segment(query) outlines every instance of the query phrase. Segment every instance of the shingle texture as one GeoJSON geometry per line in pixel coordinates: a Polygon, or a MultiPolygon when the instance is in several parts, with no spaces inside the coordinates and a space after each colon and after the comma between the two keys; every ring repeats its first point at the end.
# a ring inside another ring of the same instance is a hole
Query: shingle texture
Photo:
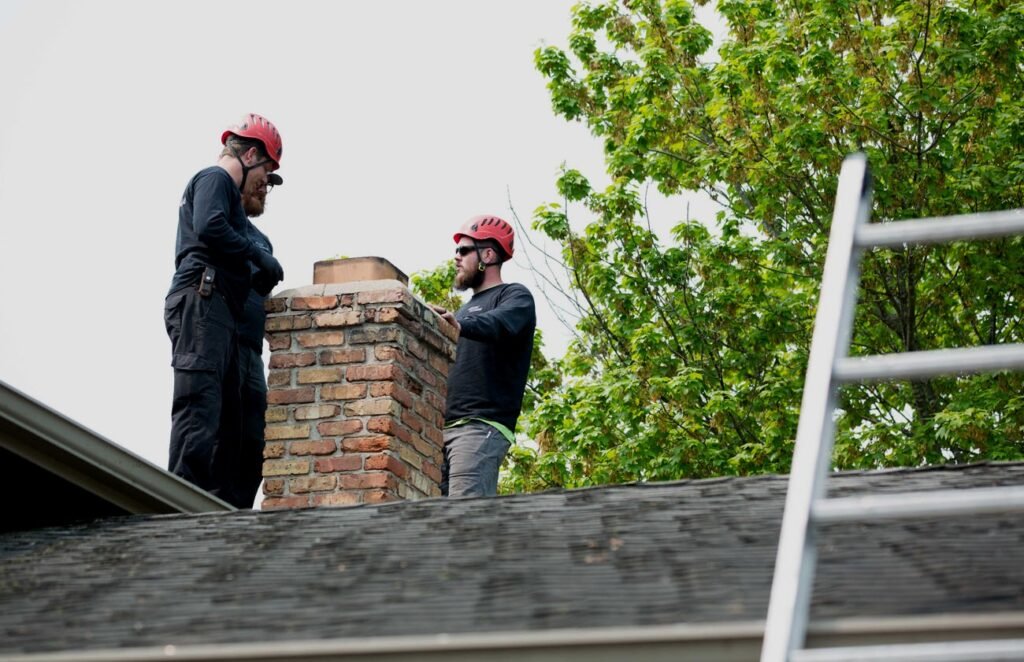
{"type": "MultiPolygon", "coordinates": [[[[89,524],[0,535],[0,654],[117,647],[585,627],[756,620],[765,616],[786,484],[785,476],[763,476],[596,488],[484,499],[430,500],[336,509],[113,518],[89,524]]],[[[1024,611],[1024,522],[1017,516],[987,516],[956,519],[829,526],[825,529],[811,618],[1024,611]]],[[[1024,462],[947,468],[835,474],[830,479],[831,495],[1024,484],[1024,462]]]]}

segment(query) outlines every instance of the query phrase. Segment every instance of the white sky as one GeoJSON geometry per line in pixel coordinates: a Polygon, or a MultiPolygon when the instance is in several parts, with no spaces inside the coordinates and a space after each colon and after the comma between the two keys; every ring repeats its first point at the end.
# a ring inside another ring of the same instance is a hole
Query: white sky
{"type": "MultiPolygon", "coordinates": [[[[270,237],[287,276],[278,290],[311,284],[314,261],[340,256],[383,256],[408,274],[435,266],[452,254],[452,232],[469,216],[487,212],[510,218],[507,193],[524,223],[538,205],[556,200],[555,181],[561,162],[581,170],[597,184],[606,184],[600,144],[584,127],[554,116],[543,77],[533,67],[533,49],[544,44],[565,45],[570,29],[570,8],[578,0],[288,1],[0,0],[0,296],[0,379],[160,467],[166,466],[172,379],[169,344],[162,322],[163,300],[172,275],[178,200],[191,175],[217,160],[221,130],[247,112],[263,113],[283,133],[282,186],[270,195],[268,210],[256,223],[270,237]]],[[[561,355],[567,336],[537,295],[549,356],[561,355]]],[[[685,217],[686,200],[660,201],[657,220],[669,225],[685,217]]],[[[505,269],[505,279],[524,283],[538,294],[532,274],[518,261],[505,269]]]]}

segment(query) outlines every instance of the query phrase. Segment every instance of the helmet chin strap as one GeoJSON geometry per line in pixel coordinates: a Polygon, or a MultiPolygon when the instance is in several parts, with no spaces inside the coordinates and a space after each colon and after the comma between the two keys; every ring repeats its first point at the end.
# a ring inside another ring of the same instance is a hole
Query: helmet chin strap
{"type": "Polygon", "coordinates": [[[232,153],[238,161],[242,168],[242,178],[239,186],[239,190],[244,191],[248,173],[251,170],[259,167],[269,162],[269,159],[262,161],[251,166],[247,166],[232,145],[228,145],[232,153]]]}

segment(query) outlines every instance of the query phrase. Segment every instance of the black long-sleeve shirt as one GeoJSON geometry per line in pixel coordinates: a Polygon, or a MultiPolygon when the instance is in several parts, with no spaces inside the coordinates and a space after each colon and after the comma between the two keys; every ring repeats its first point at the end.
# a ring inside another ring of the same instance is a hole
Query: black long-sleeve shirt
{"type": "MultiPolygon", "coordinates": [[[[266,296],[258,291],[255,282],[258,271],[256,267],[252,266],[254,285],[250,290],[245,305],[243,315],[238,325],[239,341],[258,351],[262,351],[265,332],[266,313],[264,305],[266,296]]],[[[249,238],[262,250],[273,255],[273,249],[269,238],[249,221],[248,226],[249,238]]]]}
{"type": "Polygon", "coordinates": [[[198,284],[204,269],[209,266],[216,270],[215,288],[223,294],[236,319],[240,317],[249,292],[251,275],[249,260],[259,249],[249,238],[247,230],[249,222],[243,208],[240,191],[228,172],[218,166],[211,166],[200,171],[188,182],[180,204],[176,243],[175,270],[169,293],[198,284]]]}
{"type": "Polygon", "coordinates": [[[498,285],[476,294],[456,312],[456,318],[461,326],[455,362],[449,373],[445,421],[450,422],[465,418],[480,418],[497,422],[514,431],[521,408],[531,358],[536,320],[534,300],[528,289],[520,284],[511,283],[498,285]]]}

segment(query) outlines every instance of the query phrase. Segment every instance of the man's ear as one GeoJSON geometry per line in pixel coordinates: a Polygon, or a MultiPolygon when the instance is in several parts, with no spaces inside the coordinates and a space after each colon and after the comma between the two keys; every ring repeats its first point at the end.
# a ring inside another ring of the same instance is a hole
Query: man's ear
{"type": "Polygon", "coordinates": [[[257,162],[260,158],[259,148],[252,146],[248,149],[247,149],[243,156],[243,161],[245,165],[250,166],[257,162]]]}

